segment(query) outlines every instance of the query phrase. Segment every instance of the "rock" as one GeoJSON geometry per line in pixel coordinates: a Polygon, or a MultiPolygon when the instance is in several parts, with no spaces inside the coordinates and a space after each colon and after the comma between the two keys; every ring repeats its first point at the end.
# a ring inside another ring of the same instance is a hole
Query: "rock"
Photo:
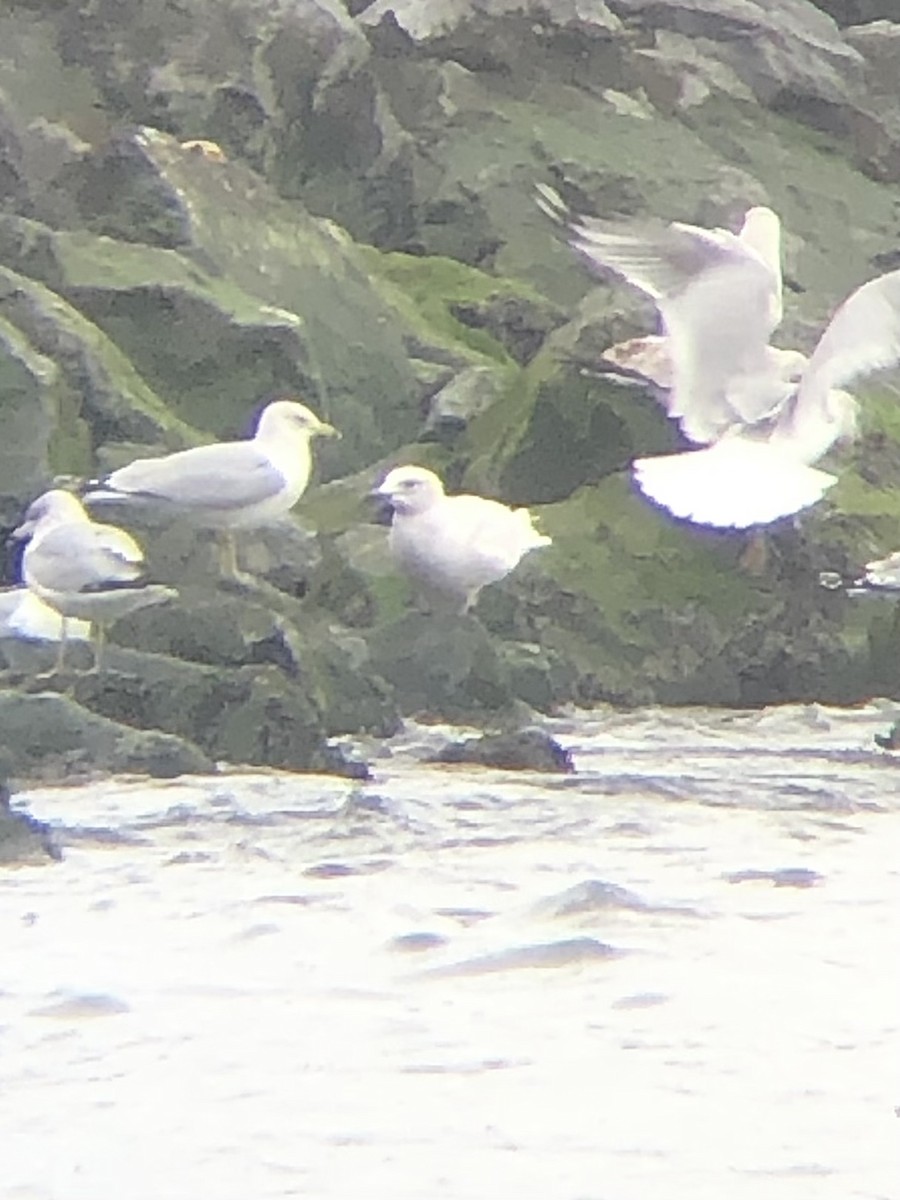
{"type": "Polygon", "coordinates": [[[136,773],[168,778],[187,773],[206,773],[213,769],[213,763],[198,747],[183,739],[157,730],[137,729],[89,711],[70,697],[49,691],[26,694],[8,687],[0,690],[0,745],[16,777],[56,782],[103,773],[136,773]]]}
{"type": "Polygon", "coordinates": [[[498,653],[497,647],[480,623],[473,617],[436,617],[411,613],[390,624],[376,628],[368,637],[372,669],[389,682],[395,691],[403,713],[457,718],[464,714],[485,714],[508,710],[513,702],[508,673],[498,653]]]}
{"type": "Polygon", "coordinates": [[[555,305],[551,305],[540,298],[497,293],[480,302],[459,302],[451,306],[451,313],[466,326],[489,331],[518,365],[524,366],[535,357],[549,334],[556,328],[565,323],[566,317],[555,305]]]}
{"type": "Polygon", "coordinates": [[[841,26],[855,25],[867,22],[875,22],[881,19],[888,19],[896,15],[896,7],[893,0],[812,0],[815,6],[828,14],[841,26]]]}
{"type": "MultiPolygon", "coordinates": [[[[44,256],[29,266],[116,341],[146,379],[161,394],[178,398],[177,413],[186,423],[222,436],[240,436],[247,428],[254,399],[270,393],[296,393],[334,419],[344,435],[331,469],[348,469],[414,435],[420,417],[414,406],[415,383],[404,354],[401,322],[373,285],[347,236],[280,200],[262,180],[239,163],[214,164],[185,151],[175,140],[147,129],[115,138],[90,165],[97,176],[90,203],[91,222],[98,235],[43,230],[44,256]],[[376,423],[371,405],[359,402],[364,380],[367,394],[381,402],[376,423]],[[357,330],[354,355],[346,355],[345,328],[357,330]],[[392,441],[380,440],[384,426],[393,428],[392,441]],[[133,191],[141,192],[141,207],[134,213],[133,191]],[[329,395],[328,413],[317,397],[329,395]]],[[[106,440],[158,442],[158,431],[127,428],[106,411],[106,440]]],[[[7,235],[6,259],[14,259],[13,235],[7,235]]]]}
{"type": "MultiPolygon", "coordinates": [[[[297,391],[343,428],[343,442],[327,447],[294,521],[241,539],[243,564],[262,580],[252,596],[220,587],[210,539],[180,523],[131,518],[155,573],[182,588],[180,604],[118,625],[108,680],[75,679],[81,700],[118,724],[186,739],[207,757],[312,767],[330,755],[329,737],[363,728],[389,732],[403,710],[485,721],[525,705],[550,711],[564,702],[756,703],[809,696],[840,701],[898,689],[897,622],[883,601],[861,608],[814,586],[819,570],[894,550],[898,525],[896,391],[866,384],[862,439],[835,463],[841,479],[823,507],[768,535],[767,573],[750,579],[740,569],[744,540],[672,522],[632,492],[629,461],[680,444],[652,394],[599,376],[598,361],[608,345],[656,329],[653,307],[586,273],[533,201],[534,182],[550,182],[577,208],[603,216],[645,216],[733,226],[749,204],[771,203],[783,218],[788,282],[782,342],[809,349],[829,310],[868,274],[897,264],[895,26],[859,23],[897,14],[876,0],[610,0],[338,3],[334,0],[228,0],[183,0],[182,4],[9,1],[0,12],[4,61],[0,121],[0,412],[8,435],[0,452],[0,524],[11,527],[22,504],[59,474],[84,476],[142,454],[245,432],[255,403],[271,391],[297,391]],[[477,621],[444,625],[408,611],[409,591],[384,560],[384,530],[369,523],[361,498],[381,471],[401,459],[433,466],[452,487],[535,506],[555,545],[480,601],[477,621]]],[[[11,680],[27,694],[56,648],[4,645],[11,680]]]]}
{"type": "Polygon", "coordinates": [[[515,770],[569,773],[575,770],[571,755],[552,737],[540,729],[525,729],[510,733],[485,734],[479,737],[450,743],[428,761],[451,764],[466,763],[504,770],[515,770]]]}
{"type": "Polygon", "coordinates": [[[0,784],[0,866],[44,863],[48,861],[59,861],[61,853],[49,826],[22,812],[13,812],[10,807],[10,793],[6,784],[0,784]]]}
{"type": "Polygon", "coordinates": [[[892,751],[900,749],[900,722],[895,722],[889,729],[886,734],[875,733],[873,739],[880,748],[892,751]]]}
{"type": "Polygon", "coordinates": [[[466,369],[444,386],[431,400],[422,436],[436,440],[452,440],[465,430],[470,421],[480,413],[488,409],[502,393],[507,383],[509,373],[485,366],[474,366],[466,369]]]}
{"type": "Polygon", "coordinates": [[[525,48],[531,46],[543,69],[552,72],[567,55],[566,69],[572,81],[589,84],[609,75],[609,67],[617,61],[619,50],[614,36],[622,31],[622,24],[603,0],[486,0],[476,6],[448,0],[434,0],[426,5],[416,0],[376,0],[362,12],[359,23],[374,30],[376,46],[403,44],[401,39],[430,57],[457,62],[470,70],[521,70],[525,48]]]}

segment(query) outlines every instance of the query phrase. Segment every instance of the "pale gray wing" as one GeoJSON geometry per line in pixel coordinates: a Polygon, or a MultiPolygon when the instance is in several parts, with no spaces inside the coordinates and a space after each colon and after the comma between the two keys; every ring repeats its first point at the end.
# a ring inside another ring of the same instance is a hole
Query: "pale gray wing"
{"type": "Polygon", "coordinates": [[[610,270],[655,299],[666,332],[673,371],[671,392],[666,404],[670,415],[678,420],[685,435],[698,444],[713,441],[737,425],[751,424],[771,411],[773,401],[764,383],[769,371],[765,349],[778,317],[772,298],[779,281],[769,265],[749,246],[724,230],[707,231],[677,223],[663,229],[628,232],[596,220],[575,223],[573,245],[593,263],[610,270]]]}
{"type": "Polygon", "coordinates": [[[27,548],[23,563],[28,580],[50,590],[75,593],[94,590],[105,585],[114,585],[133,581],[141,575],[141,556],[139,547],[124,531],[101,525],[70,523],[50,530],[27,548]]]}
{"type": "Polygon", "coordinates": [[[744,258],[750,253],[736,238],[721,231],[706,231],[679,224],[664,226],[648,223],[620,224],[589,218],[581,218],[570,222],[571,244],[593,267],[615,274],[656,301],[676,293],[704,271],[734,255],[744,258]]]}
{"type": "MultiPolygon", "coordinates": [[[[186,508],[200,508],[224,511],[252,506],[279,494],[284,488],[285,478],[253,442],[234,442],[193,448],[159,458],[138,460],[112,473],[105,482],[106,498],[128,496],[147,501],[159,501],[186,508]]],[[[104,498],[103,491],[89,495],[88,500],[104,498]]]]}
{"type": "Polygon", "coordinates": [[[830,392],[852,382],[857,377],[900,364],[900,269],[866,283],[855,291],[840,305],[813,352],[802,378],[797,399],[797,410],[815,406],[827,406],[830,392]]]}

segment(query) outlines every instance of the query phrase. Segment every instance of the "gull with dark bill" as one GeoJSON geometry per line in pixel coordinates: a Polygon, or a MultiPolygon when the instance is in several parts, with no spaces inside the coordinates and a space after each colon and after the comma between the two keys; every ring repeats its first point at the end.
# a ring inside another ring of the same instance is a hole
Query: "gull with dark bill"
{"type": "Polygon", "coordinates": [[[387,500],[394,512],[389,539],[390,552],[400,568],[414,580],[429,598],[447,601],[461,614],[472,608],[482,587],[505,578],[530,550],[550,544],[551,539],[539,533],[527,508],[512,508],[494,500],[470,494],[447,496],[440,478],[433,472],[417,466],[402,466],[391,470],[374,494],[387,500]]]}
{"type": "Polygon", "coordinates": [[[89,505],[111,502],[151,505],[219,533],[222,574],[243,583],[246,577],[238,570],[234,531],[258,527],[285,515],[306,491],[312,469],[311,440],[319,436],[339,436],[338,431],[296,400],[278,400],[265,406],[252,439],[195,447],[160,457],[140,459],[114,471],[84,497],[89,505]]]}
{"type": "Polygon", "coordinates": [[[24,585],[62,617],[56,671],[64,670],[69,620],[74,619],[91,621],[94,631],[95,657],[94,670],[102,670],[106,627],[121,617],[140,608],[176,597],[175,589],[146,582],[143,572],[143,554],[137,542],[126,532],[114,526],[93,522],[76,496],[56,488],[40,496],[29,507],[12,537],[28,541],[21,561],[24,585]]]}
{"type": "Polygon", "coordinates": [[[769,345],[781,315],[781,278],[777,252],[778,219],[769,209],[748,212],[741,235],[676,223],[664,226],[569,218],[571,245],[599,270],[610,272],[652,297],[659,311],[671,364],[671,386],[663,403],[687,439],[702,449],[635,460],[634,479],[647,496],[680,518],[722,528],[748,528],[794,514],[818,501],[837,479],[814,466],[837,441],[854,436],[857,401],[843,389],[855,379],[900,362],[900,272],[894,271],[859,287],[839,306],[810,357],[769,345]]]}

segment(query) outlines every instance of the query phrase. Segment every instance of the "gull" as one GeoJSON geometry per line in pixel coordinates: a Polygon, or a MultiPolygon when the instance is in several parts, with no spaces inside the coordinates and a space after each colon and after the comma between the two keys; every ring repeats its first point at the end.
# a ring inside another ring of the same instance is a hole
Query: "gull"
{"type": "Polygon", "coordinates": [[[12,538],[29,541],[22,557],[22,574],[25,586],[62,617],[56,671],[63,671],[70,619],[91,621],[95,632],[95,671],[101,671],[107,625],[134,610],[175,597],[175,589],[147,583],[143,576],[143,554],[135,539],[117,527],[93,522],[77,497],[58,488],[44,493],[29,506],[19,527],[13,531],[12,538]]]}
{"type": "MultiPolygon", "coordinates": [[[[678,227],[709,238],[725,250],[745,251],[759,260],[768,271],[768,293],[765,297],[768,313],[770,337],[783,318],[783,281],[781,265],[781,226],[779,216],[767,206],[755,206],[746,212],[740,229],[736,235],[727,230],[719,228],[707,230],[694,226],[682,225],[678,227]]],[[[601,363],[608,364],[613,371],[619,370],[627,377],[641,376],[666,393],[674,386],[674,366],[668,337],[663,335],[649,335],[630,339],[609,348],[601,355],[601,363]]],[[[627,280],[657,303],[663,297],[653,280],[639,276],[627,280]]],[[[662,403],[668,408],[667,397],[662,396],[662,403]]]]}
{"type": "Polygon", "coordinates": [[[112,472],[84,497],[88,505],[111,501],[155,505],[218,532],[220,540],[220,561],[223,575],[242,583],[248,578],[238,569],[234,530],[261,526],[286,514],[306,491],[312,467],[311,440],[318,436],[340,436],[337,430],[298,401],[280,400],[269,403],[261,412],[253,439],[194,447],[161,457],[140,459],[112,472]]]}
{"type": "Polygon", "coordinates": [[[394,513],[389,537],[390,552],[400,568],[422,586],[426,592],[450,599],[461,614],[472,608],[482,587],[505,578],[528,551],[551,543],[551,539],[535,530],[529,510],[509,507],[497,501],[470,494],[447,496],[441,479],[432,470],[408,465],[392,469],[373,494],[387,499],[394,513]]]}
{"type": "Polygon", "coordinates": [[[854,436],[857,402],[843,387],[857,378],[900,362],[900,272],[892,272],[862,285],[839,306],[810,357],[768,344],[781,315],[780,276],[773,268],[777,217],[769,210],[755,209],[749,237],[744,229],[741,236],[677,223],[662,228],[633,228],[581,217],[568,221],[574,247],[596,266],[610,271],[650,295],[658,307],[672,363],[672,380],[665,404],[687,439],[703,449],[636,460],[632,467],[637,485],[648,497],[680,518],[722,528],[749,528],[787,517],[819,501],[837,477],[814,466],[837,441],[854,436]]]}

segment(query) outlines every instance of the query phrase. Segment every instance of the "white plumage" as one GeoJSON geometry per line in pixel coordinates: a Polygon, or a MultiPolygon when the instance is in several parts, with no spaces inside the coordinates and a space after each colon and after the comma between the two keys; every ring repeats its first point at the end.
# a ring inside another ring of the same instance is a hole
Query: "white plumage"
{"type": "MultiPolygon", "coordinates": [[[[837,479],[813,466],[838,440],[856,432],[856,402],[843,388],[856,378],[900,362],[900,272],[893,272],[857,288],[839,307],[810,358],[768,344],[781,316],[780,222],[769,208],[750,209],[739,235],[676,223],[666,227],[625,227],[587,218],[569,221],[573,246],[596,266],[612,272],[654,299],[661,317],[671,369],[670,388],[662,402],[688,439],[704,449],[635,460],[634,474],[641,491],[676,515],[704,525],[742,528],[766,524],[814,504],[837,479]]],[[[659,357],[658,341],[651,350],[659,357]]]]}
{"type": "Polygon", "coordinates": [[[429,470],[411,465],[392,469],[375,493],[388,499],[394,512],[389,541],[391,553],[399,567],[431,594],[447,597],[463,612],[474,604],[481,589],[509,574],[529,550],[550,544],[551,539],[535,530],[530,512],[523,508],[511,508],[499,502],[474,495],[447,496],[440,478],[429,470]]]}

